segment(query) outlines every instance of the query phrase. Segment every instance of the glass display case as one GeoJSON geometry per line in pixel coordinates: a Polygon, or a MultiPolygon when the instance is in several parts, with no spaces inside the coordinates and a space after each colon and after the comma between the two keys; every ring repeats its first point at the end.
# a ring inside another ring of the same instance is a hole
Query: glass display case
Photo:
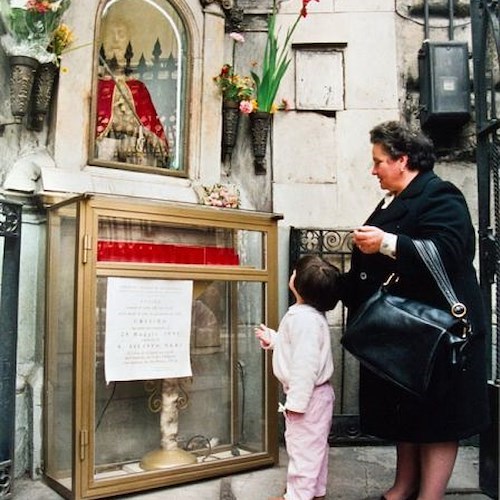
{"type": "Polygon", "coordinates": [[[268,354],[261,350],[253,329],[262,322],[277,325],[277,215],[212,207],[87,194],[52,206],[48,210],[48,259],[45,388],[45,478],[65,499],[103,498],[273,465],[278,461],[277,417],[277,392],[268,354]]]}

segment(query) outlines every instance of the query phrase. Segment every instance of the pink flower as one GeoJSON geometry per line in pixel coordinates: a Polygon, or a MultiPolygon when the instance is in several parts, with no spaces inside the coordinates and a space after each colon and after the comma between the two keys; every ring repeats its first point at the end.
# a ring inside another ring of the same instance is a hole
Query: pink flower
{"type": "Polygon", "coordinates": [[[239,208],[239,191],[235,186],[231,186],[220,184],[215,184],[211,186],[203,186],[204,195],[202,199],[203,204],[216,207],[222,207],[239,208]]]}
{"type": "Polygon", "coordinates": [[[254,108],[252,101],[248,100],[243,100],[242,102],[241,100],[239,107],[240,111],[244,114],[249,114],[253,112],[254,108]]]}
{"type": "Polygon", "coordinates": [[[240,33],[235,32],[231,32],[229,35],[229,37],[233,39],[235,42],[240,43],[244,43],[245,41],[245,40],[244,36],[240,33]]]}
{"type": "Polygon", "coordinates": [[[279,107],[280,110],[289,111],[290,111],[291,107],[289,100],[285,98],[282,98],[281,103],[279,107]]]}

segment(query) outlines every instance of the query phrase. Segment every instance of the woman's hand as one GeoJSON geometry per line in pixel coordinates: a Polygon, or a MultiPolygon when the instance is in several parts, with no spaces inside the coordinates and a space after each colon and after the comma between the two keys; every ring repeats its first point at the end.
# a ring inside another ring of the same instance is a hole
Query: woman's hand
{"type": "Polygon", "coordinates": [[[358,247],[361,252],[367,254],[373,254],[379,252],[385,232],[378,227],[365,225],[358,228],[354,230],[353,235],[353,240],[354,244],[358,247]]]}

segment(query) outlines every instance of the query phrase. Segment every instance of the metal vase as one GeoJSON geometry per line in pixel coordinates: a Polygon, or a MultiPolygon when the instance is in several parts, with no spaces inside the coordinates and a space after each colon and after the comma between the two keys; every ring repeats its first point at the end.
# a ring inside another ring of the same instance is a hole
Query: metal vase
{"type": "Polygon", "coordinates": [[[31,94],[36,71],[39,64],[38,60],[34,58],[25,56],[12,56],[9,58],[10,70],[10,96],[11,112],[16,123],[21,123],[23,117],[27,114],[30,102],[31,94]]]}
{"type": "Polygon", "coordinates": [[[250,114],[250,127],[254,160],[255,175],[266,175],[265,161],[266,151],[272,117],[272,113],[257,111],[250,114]]]}
{"type": "Polygon", "coordinates": [[[231,159],[232,151],[236,143],[237,134],[240,115],[239,106],[239,101],[223,101],[222,118],[223,118],[222,127],[222,161],[229,160],[231,159]]]}
{"type": "Polygon", "coordinates": [[[59,67],[54,63],[50,62],[48,63],[40,64],[36,72],[32,90],[31,101],[30,115],[27,126],[28,130],[42,131],[46,115],[50,107],[51,102],[56,79],[59,73],[59,67]]]}

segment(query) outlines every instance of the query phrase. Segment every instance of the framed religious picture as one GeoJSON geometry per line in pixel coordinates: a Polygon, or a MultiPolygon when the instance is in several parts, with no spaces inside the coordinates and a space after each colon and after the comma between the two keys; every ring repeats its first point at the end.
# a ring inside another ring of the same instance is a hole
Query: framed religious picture
{"type": "Polygon", "coordinates": [[[166,0],[109,0],[102,5],[96,26],[96,34],[91,129],[90,164],[178,175],[185,175],[184,149],[186,128],[185,122],[188,40],[187,31],[181,17],[173,4],[166,0]]]}

